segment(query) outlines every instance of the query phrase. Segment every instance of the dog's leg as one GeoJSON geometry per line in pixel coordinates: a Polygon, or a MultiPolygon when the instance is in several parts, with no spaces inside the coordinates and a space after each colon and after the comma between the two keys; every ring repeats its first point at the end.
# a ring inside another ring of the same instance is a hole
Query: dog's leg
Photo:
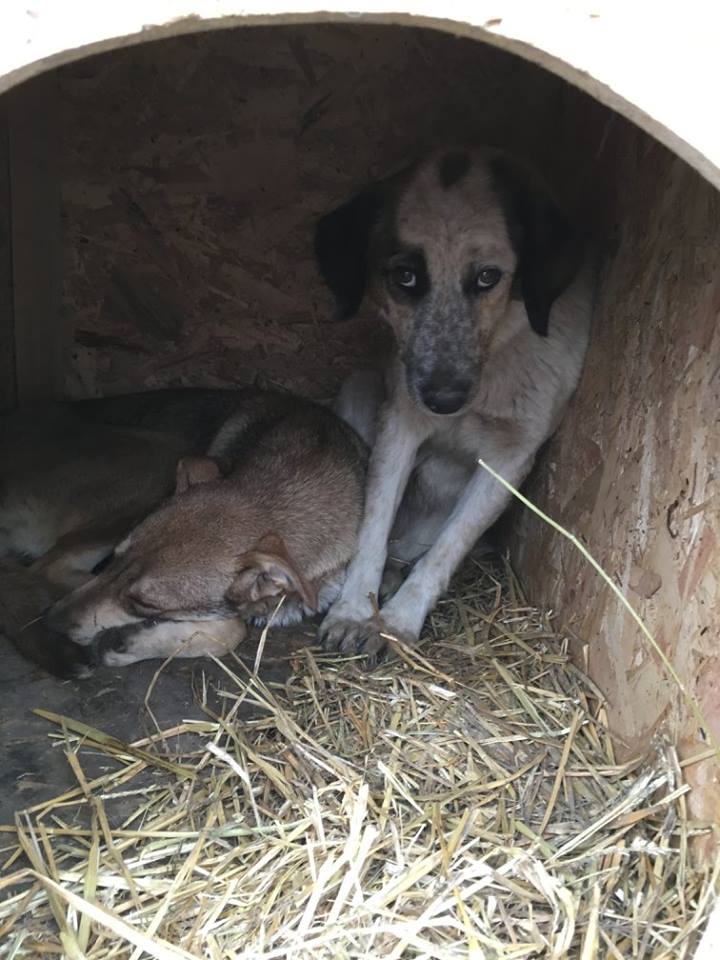
{"type": "Polygon", "coordinates": [[[334,412],[357,432],[369,447],[373,447],[376,441],[380,416],[385,397],[384,379],[381,371],[365,367],[350,374],[343,383],[333,407],[334,412]]]}
{"type": "Polygon", "coordinates": [[[323,644],[328,649],[355,650],[358,629],[374,611],[372,596],[378,593],[386,557],[390,530],[414,463],[416,451],[427,435],[428,428],[419,417],[409,416],[401,403],[393,403],[386,408],[377,441],[371,455],[363,521],[361,527],[356,554],[349,567],[341,595],[331,608],[319,630],[323,644]]]}
{"type": "MultiPolygon", "coordinates": [[[[411,645],[417,640],[426,617],[439,597],[445,590],[454,572],[478,539],[498,518],[509,502],[510,495],[505,488],[482,469],[478,468],[445,526],[429,551],[417,561],[412,571],[393,598],[383,607],[380,617],[369,618],[364,624],[358,624],[353,635],[356,650],[367,654],[370,663],[374,662],[387,643],[382,634],[389,635],[411,645]]],[[[513,485],[518,486],[528,473],[535,454],[499,464],[498,472],[513,485]]]]}
{"type": "Polygon", "coordinates": [[[110,646],[101,653],[100,658],[103,663],[110,666],[125,666],[142,660],[168,657],[191,658],[209,655],[220,657],[231,651],[246,637],[247,628],[244,622],[237,619],[211,621],[186,621],[180,622],[162,621],[156,624],[127,628],[119,628],[110,642],[110,646]]]}
{"type": "Polygon", "coordinates": [[[380,588],[380,599],[384,605],[398,590],[404,581],[406,571],[403,563],[392,558],[388,557],[382,577],[380,588]]]}

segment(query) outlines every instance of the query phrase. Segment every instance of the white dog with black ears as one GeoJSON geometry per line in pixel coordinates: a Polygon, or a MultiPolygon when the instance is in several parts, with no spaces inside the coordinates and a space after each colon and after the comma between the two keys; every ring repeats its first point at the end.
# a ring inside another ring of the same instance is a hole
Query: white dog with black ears
{"type": "MultiPolygon", "coordinates": [[[[388,368],[373,445],[363,520],[357,550],[342,591],[320,626],[326,649],[365,653],[371,665],[385,651],[385,633],[411,644],[417,640],[426,617],[464,557],[509,504],[510,494],[477,463],[481,457],[512,485],[520,485],[532,467],[538,450],[556,429],[578,381],[587,344],[594,288],[594,272],[584,261],[581,242],[542,181],[522,164],[496,151],[474,148],[441,151],[390,178],[367,188],[318,222],[315,245],[320,270],[336,299],[340,318],[353,316],[368,296],[391,326],[398,348],[388,368]],[[415,563],[404,582],[378,613],[377,601],[387,557],[415,563]]],[[[368,435],[378,392],[367,375],[350,378],[340,397],[340,412],[368,435]]]]}

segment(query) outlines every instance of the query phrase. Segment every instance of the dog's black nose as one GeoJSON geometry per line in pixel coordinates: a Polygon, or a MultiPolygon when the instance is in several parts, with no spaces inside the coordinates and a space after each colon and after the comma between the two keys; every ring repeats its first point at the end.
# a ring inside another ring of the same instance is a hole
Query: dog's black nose
{"type": "Polygon", "coordinates": [[[458,381],[440,386],[431,381],[420,387],[420,396],[425,406],[435,414],[447,415],[458,412],[467,401],[470,389],[470,383],[466,381],[458,381]]]}

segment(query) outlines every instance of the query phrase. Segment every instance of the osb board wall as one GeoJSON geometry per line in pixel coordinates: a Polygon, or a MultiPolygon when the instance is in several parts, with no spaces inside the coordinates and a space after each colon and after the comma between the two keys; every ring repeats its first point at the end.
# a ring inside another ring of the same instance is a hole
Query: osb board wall
{"type": "Polygon", "coordinates": [[[15,371],[14,324],[12,270],[10,206],[10,188],[7,141],[7,122],[5,109],[0,102],[0,413],[11,408],[15,401],[15,371]]]}
{"type": "Polygon", "coordinates": [[[384,342],[372,316],[348,324],[333,324],[329,297],[317,279],[311,249],[314,220],[361,185],[439,142],[475,137],[518,149],[546,164],[558,131],[561,81],[520,59],[478,43],[419,29],[320,26],[300,28],[254,28],[180,38],[120,51],[64,68],[59,76],[64,243],[65,393],[77,396],[170,385],[230,385],[257,379],[321,397],[331,393],[346,370],[368,359],[384,342]]]}
{"type": "MultiPolygon", "coordinates": [[[[564,426],[545,454],[530,486],[531,495],[580,537],[637,608],[703,708],[716,738],[720,739],[720,549],[720,473],[720,196],[690,168],[628,123],[618,120],[609,129],[592,178],[580,200],[610,243],[601,277],[591,342],[582,383],[564,426]]],[[[685,756],[698,754],[708,744],[633,622],[572,546],[527,512],[516,514],[515,560],[533,594],[554,605],[560,617],[586,645],[589,672],[610,698],[612,726],[634,747],[646,740],[662,719],[668,719],[685,756]]],[[[719,769],[710,761],[688,767],[689,779],[704,786],[690,797],[696,815],[720,820],[719,769]]],[[[567,145],[571,155],[597,133],[596,110],[582,95],[568,93],[567,145]]]]}
{"type": "MultiPolygon", "coordinates": [[[[583,538],[631,597],[720,729],[717,568],[716,429],[718,402],[718,200],[711,187],[649,138],[544,72],[497,50],[426,31],[333,26],[243,30],[174,40],[107,55],[61,70],[59,108],[64,137],[60,156],[65,244],[65,385],[72,396],[176,384],[230,385],[258,379],[322,397],[332,393],[343,373],[384,347],[373,317],[338,326],[312,264],[311,239],[315,218],[354,189],[439,141],[476,138],[514,147],[553,171],[603,243],[606,256],[588,365],[575,405],[529,487],[532,495],[583,538]]],[[[587,647],[589,671],[609,696],[614,729],[632,745],[642,742],[663,717],[670,717],[687,753],[698,748],[675,690],[627,617],[572,548],[524,513],[515,536],[515,561],[535,596],[552,604],[587,647]]],[[[711,809],[718,796],[709,790],[692,795],[699,816],[711,809]]],[[[695,781],[716,775],[698,763],[688,769],[695,781]]]]}

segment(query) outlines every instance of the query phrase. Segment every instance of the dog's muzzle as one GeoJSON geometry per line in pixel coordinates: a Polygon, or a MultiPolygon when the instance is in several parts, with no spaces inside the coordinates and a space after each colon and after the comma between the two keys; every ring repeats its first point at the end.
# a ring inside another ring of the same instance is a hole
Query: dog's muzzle
{"type": "Polygon", "coordinates": [[[66,632],[68,625],[67,621],[62,610],[57,603],[49,606],[43,611],[42,620],[45,628],[54,633],[63,634],[66,632]]]}
{"type": "Polygon", "coordinates": [[[419,394],[423,403],[431,412],[441,415],[447,415],[457,413],[467,402],[471,387],[470,381],[460,380],[442,383],[435,382],[432,378],[425,383],[419,385],[419,394]]]}

